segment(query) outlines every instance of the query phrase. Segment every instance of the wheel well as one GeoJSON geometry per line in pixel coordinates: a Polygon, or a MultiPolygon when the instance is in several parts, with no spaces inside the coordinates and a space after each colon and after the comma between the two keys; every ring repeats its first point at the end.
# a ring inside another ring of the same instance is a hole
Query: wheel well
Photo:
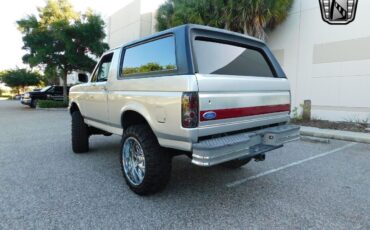
{"type": "Polygon", "coordinates": [[[70,110],[70,114],[71,114],[76,111],[79,111],[79,109],[76,103],[72,103],[69,110],[70,110]]]}
{"type": "Polygon", "coordinates": [[[123,129],[125,129],[132,125],[142,124],[146,124],[149,125],[145,118],[139,113],[134,111],[127,111],[123,113],[121,120],[121,124],[123,129]]]}

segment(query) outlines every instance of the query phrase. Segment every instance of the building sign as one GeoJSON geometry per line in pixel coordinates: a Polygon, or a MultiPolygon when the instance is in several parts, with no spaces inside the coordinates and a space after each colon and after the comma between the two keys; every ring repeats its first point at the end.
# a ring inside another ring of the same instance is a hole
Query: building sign
{"type": "Polygon", "coordinates": [[[353,21],[354,21],[358,2],[358,0],[319,0],[321,10],[322,18],[324,21],[330,24],[337,25],[342,25],[347,24],[353,21]]]}

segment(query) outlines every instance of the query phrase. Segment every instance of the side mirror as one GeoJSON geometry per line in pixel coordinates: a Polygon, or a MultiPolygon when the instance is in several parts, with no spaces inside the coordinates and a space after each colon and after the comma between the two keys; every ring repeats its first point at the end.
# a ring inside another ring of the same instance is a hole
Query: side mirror
{"type": "Polygon", "coordinates": [[[79,73],[78,76],[78,81],[83,83],[87,83],[88,82],[88,78],[87,74],[83,73],[79,73]]]}

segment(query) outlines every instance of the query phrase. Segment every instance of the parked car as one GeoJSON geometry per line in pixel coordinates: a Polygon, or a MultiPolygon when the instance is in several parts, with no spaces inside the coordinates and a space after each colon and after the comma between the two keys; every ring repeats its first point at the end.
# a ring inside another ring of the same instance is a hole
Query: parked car
{"type": "Polygon", "coordinates": [[[164,188],[170,178],[171,160],[174,155],[184,154],[190,157],[193,164],[200,166],[210,166],[221,164],[230,168],[239,168],[254,159],[261,161],[265,159],[265,153],[281,147],[287,142],[299,139],[299,126],[289,125],[291,100],[289,83],[282,69],[265,43],[257,39],[228,31],[197,25],[186,25],[170,29],[108,51],[101,58],[93,73],[89,82],[71,88],[69,109],[72,117],[72,148],[75,153],[89,152],[89,137],[94,134],[104,134],[111,133],[123,136],[120,154],[123,175],[129,187],[136,193],[142,195],[154,193],[164,188]]]}
{"type": "MultiPolygon", "coordinates": [[[[24,94],[21,98],[21,102],[22,104],[30,106],[31,108],[35,108],[37,106],[37,102],[40,100],[55,100],[59,101],[63,100],[63,86],[47,86],[37,91],[31,91],[24,94]]],[[[66,91],[69,92],[69,86],[66,91]]]]}

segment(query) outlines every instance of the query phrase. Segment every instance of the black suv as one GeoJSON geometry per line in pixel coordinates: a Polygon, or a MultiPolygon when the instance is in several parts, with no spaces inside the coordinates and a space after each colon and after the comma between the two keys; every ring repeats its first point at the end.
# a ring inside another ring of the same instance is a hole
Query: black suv
{"type": "MultiPolygon", "coordinates": [[[[21,102],[22,104],[30,106],[31,108],[35,108],[37,104],[38,100],[56,100],[60,101],[63,100],[63,87],[61,86],[48,86],[38,91],[33,91],[25,93],[21,98],[21,102]]],[[[69,86],[66,91],[69,92],[69,86]]]]}

